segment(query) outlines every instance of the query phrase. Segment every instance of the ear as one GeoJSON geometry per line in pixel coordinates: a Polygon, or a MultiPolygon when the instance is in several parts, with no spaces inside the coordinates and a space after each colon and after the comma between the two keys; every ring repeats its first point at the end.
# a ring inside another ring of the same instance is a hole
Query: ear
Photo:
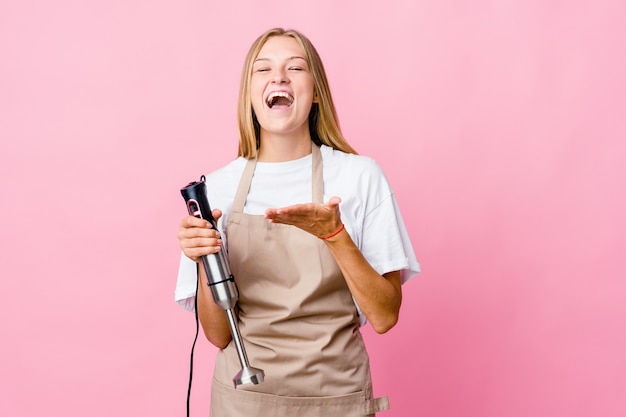
{"type": "Polygon", "coordinates": [[[318,94],[317,95],[317,91],[315,88],[314,92],[313,103],[319,103],[318,94]]]}

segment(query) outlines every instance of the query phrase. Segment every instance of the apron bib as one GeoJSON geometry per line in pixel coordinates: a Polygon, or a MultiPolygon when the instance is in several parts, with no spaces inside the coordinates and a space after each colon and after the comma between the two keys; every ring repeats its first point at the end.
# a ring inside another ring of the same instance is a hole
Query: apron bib
{"type": "MultiPolygon", "coordinates": [[[[226,230],[229,250],[229,263],[239,291],[239,328],[251,366],[265,370],[265,381],[258,385],[240,385],[235,390],[231,379],[241,368],[233,341],[217,354],[211,399],[211,417],[364,417],[389,408],[387,397],[373,399],[368,355],[359,330],[359,323],[353,299],[339,268],[322,240],[294,226],[271,223],[261,215],[244,215],[243,210],[257,160],[252,158],[246,165],[236,194],[226,230]]],[[[312,145],[312,202],[323,203],[323,178],[321,153],[317,146],[312,145]]]]}

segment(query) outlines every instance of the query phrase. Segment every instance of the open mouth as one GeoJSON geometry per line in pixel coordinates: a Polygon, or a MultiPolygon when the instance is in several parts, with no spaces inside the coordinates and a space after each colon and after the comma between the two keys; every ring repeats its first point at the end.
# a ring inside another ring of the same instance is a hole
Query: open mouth
{"type": "Polygon", "coordinates": [[[287,108],[293,103],[294,99],[292,95],[286,92],[278,91],[270,93],[266,100],[266,103],[270,109],[287,108]]]}

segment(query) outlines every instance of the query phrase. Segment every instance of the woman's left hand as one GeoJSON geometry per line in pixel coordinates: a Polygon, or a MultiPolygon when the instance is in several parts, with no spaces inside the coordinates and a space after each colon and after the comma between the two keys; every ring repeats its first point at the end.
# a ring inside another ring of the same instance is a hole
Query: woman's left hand
{"type": "Polygon", "coordinates": [[[334,196],[325,204],[317,204],[313,203],[299,204],[281,208],[270,208],[265,211],[265,218],[269,220],[273,223],[289,224],[297,227],[317,237],[329,236],[341,228],[342,224],[339,206],[341,198],[334,196]]]}
{"type": "Polygon", "coordinates": [[[327,246],[340,269],[353,297],[377,333],[385,333],[394,326],[397,322],[402,299],[401,280],[400,270],[387,273],[383,276],[374,270],[349,236],[340,233],[343,229],[339,207],[340,197],[333,197],[325,204],[317,204],[311,203],[294,205],[282,208],[265,210],[265,218],[272,222],[293,225],[319,238],[331,237],[323,241],[329,243],[327,246]]]}

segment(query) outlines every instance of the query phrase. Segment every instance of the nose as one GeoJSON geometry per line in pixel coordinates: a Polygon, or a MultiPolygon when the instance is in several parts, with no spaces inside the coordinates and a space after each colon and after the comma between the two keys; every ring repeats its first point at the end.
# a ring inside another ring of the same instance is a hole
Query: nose
{"type": "Polygon", "coordinates": [[[277,84],[281,84],[288,83],[289,81],[285,71],[282,69],[277,69],[274,73],[272,79],[272,83],[277,84]]]}

